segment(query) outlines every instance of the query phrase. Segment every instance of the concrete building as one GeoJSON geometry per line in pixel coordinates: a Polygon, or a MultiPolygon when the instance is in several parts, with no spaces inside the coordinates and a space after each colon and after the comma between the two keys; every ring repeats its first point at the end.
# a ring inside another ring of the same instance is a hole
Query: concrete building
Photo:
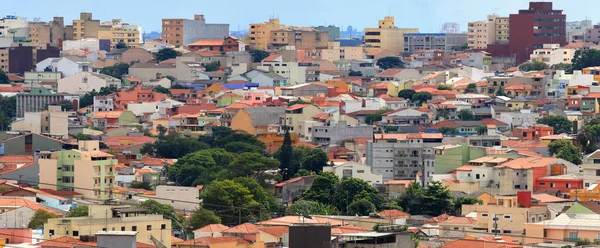
{"type": "Polygon", "coordinates": [[[435,50],[448,51],[456,49],[461,47],[468,43],[468,38],[467,34],[457,34],[435,33],[404,33],[404,53],[413,53],[418,50],[435,50]]]}
{"type": "Polygon", "coordinates": [[[314,27],[315,30],[324,31],[326,31],[328,34],[329,41],[334,41],[339,38],[340,38],[340,27],[339,27],[331,25],[327,26],[320,26],[314,27]]]}
{"type": "Polygon", "coordinates": [[[273,37],[273,31],[278,30],[282,30],[291,29],[299,31],[316,31],[312,28],[302,27],[282,25],[279,19],[271,18],[266,22],[258,23],[254,23],[250,24],[249,33],[249,45],[253,48],[263,50],[268,50],[271,43],[275,37],[273,37]]]}
{"type": "Polygon", "coordinates": [[[42,61],[38,62],[35,66],[35,70],[38,72],[43,72],[47,71],[56,72],[61,72],[64,78],[78,73],[85,72],[92,72],[92,66],[91,62],[85,59],[78,57],[70,56],[69,57],[57,58],[48,58],[42,61]]]}
{"type": "Polygon", "coordinates": [[[341,180],[345,178],[357,178],[363,180],[367,182],[373,186],[383,184],[383,176],[380,174],[376,174],[371,171],[371,167],[367,165],[359,163],[351,162],[341,164],[332,166],[327,166],[323,167],[323,171],[328,172],[332,172],[338,176],[341,180]]]}
{"type": "MultiPolygon", "coordinates": [[[[312,116],[313,116],[322,112],[319,108],[313,105],[307,104],[296,104],[289,107],[285,110],[285,114],[279,118],[279,124],[285,126],[291,133],[293,132],[298,133],[301,128],[301,122],[303,121],[312,120],[312,116]]],[[[282,128],[282,132],[285,130],[282,128]]]]}
{"type": "Polygon", "coordinates": [[[99,40],[96,38],[87,38],[89,39],[73,40],[67,40],[63,41],[62,46],[62,50],[65,51],[74,50],[78,49],[83,50],[94,52],[100,50],[99,40]]]}
{"type": "Polygon", "coordinates": [[[327,48],[328,40],[328,33],[325,31],[308,30],[300,29],[277,29],[270,32],[272,38],[268,44],[268,49],[276,49],[284,47],[292,46],[298,49],[306,49],[308,50],[320,48],[327,48]]]}
{"type": "Polygon", "coordinates": [[[364,38],[365,44],[365,51],[368,53],[382,49],[388,50],[398,55],[404,51],[405,44],[404,43],[404,33],[417,33],[419,32],[418,28],[400,28],[396,27],[394,21],[394,17],[390,16],[386,16],[383,20],[379,20],[378,28],[365,28],[364,30],[365,34],[364,38]]]}
{"type": "Polygon", "coordinates": [[[109,25],[103,26],[104,28],[98,32],[98,40],[110,40],[110,48],[112,49],[116,48],[116,45],[121,42],[125,43],[129,47],[139,47],[143,44],[142,31],[142,27],[138,25],[131,25],[124,23],[122,23],[121,19],[113,19],[112,22],[109,22],[109,25]]]}
{"type": "Polygon", "coordinates": [[[162,41],[175,46],[185,46],[199,40],[219,40],[229,36],[229,24],[211,24],[207,23],[203,15],[194,15],[194,20],[186,19],[162,19],[162,41]]]}
{"type": "Polygon", "coordinates": [[[591,42],[596,43],[600,42],[600,25],[595,25],[591,28],[589,28],[586,30],[585,39],[586,42],[591,42]]]}
{"type": "Polygon", "coordinates": [[[58,92],[66,92],[72,94],[84,95],[87,92],[94,90],[98,93],[102,87],[109,87],[113,86],[119,88],[121,84],[121,80],[111,77],[107,75],[88,72],[82,72],[63,78],[58,81],[58,92]]]}
{"type": "Polygon", "coordinates": [[[337,144],[342,141],[357,138],[367,138],[372,137],[373,133],[373,127],[370,125],[350,125],[345,121],[340,121],[336,123],[330,123],[333,121],[328,121],[325,126],[318,127],[314,127],[312,131],[313,142],[319,144],[337,144]]]}
{"type": "Polygon", "coordinates": [[[23,120],[14,121],[11,127],[12,131],[36,133],[48,135],[61,140],[68,138],[69,117],[72,113],[61,111],[61,106],[48,106],[48,111],[40,112],[26,112],[23,120]]]}
{"type": "Polygon", "coordinates": [[[13,39],[13,41],[23,41],[29,39],[29,32],[28,23],[26,19],[12,15],[7,15],[0,19],[0,37],[9,37],[13,39]]]}
{"type": "Polygon", "coordinates": [[[44,136],[39,134],[31,133],[19,136],[5,140],[4,145],[4,155],[32,155],[38,150],[42,151],[57,150],[61,150],[69,147],[62,141],[44,136]]]}
{"type": "Polygon", "coordinates": [[[469,22],[468,25],[468,45],[469,49],[487,49],[487,44],[493,44],[496,40],[496,19],[499,17],[496,15],[488,15],[488,19],[483,21],[469,22]]]}
{"type": "Polygon", "coordinates": [[[303,193],[309,188],[316,177],[316,175],[310,175],[308,176],[298,177],[290,179],[286,181],[281,182],[275,185],[275,190],[276,198],[282,203],[286,204],[292,200],[301,198],[303,193]]]}
{"type": "Polygon", "coordinates": [[[425,183],[427,183],[429,176],[434,174],[435,158],[434,147],[441,146],[443,137],[441,133],[416,133],[414,134],[375,134],[374,140],[367,142],[366,164],[372,167],[374,173],[383,175],[384,182],[391,180],[406,179],[416,179],[418,171],[425,176],[425,183]]]}
{"type": "Polygon", "coordinates": [[[567,48],[561,48],[559,44],[544,44],[542,48],[534,50],[530,57],[530,61],[535,62],[542,62],[550,66],[556,64],[562,63],[567,64],[571,64],[571,60],[574,58],[575,49],[567,48]]]}
{"type": "Polygon", "coordinates": [[[74,109],[78,109],[80,96],[79,95],[65,94],[55,94],[47,89],[43,88],[33,88],[30,92],[26,93],[22,92],[16,95],[16,116],[19,118],[23,118],[26,112],[41,112],[45,110],[47,105],[64,101],[71,101],[74,105],[74,109]]]}
{"type": "Polygon", "coordinates": [[[49,188],[53,190],[59,190],[76,191],[82,194],[84,198],[104,200],[115,199],[112,191],[117,185],[116,179],[117,173],[115,166],[118,162],[115,156],[110,154],[99,151],[99,141],[90,141],[84,142],[80,141],[80,145],[79,150],[57,151],[44,152],[38,162],[40,166],[40,184],[45,185],[45,188],[49,188]],[[82,189],[94,189],[92,190],[80,190],[82,189]]]}
{"type": "Polygon", "coordinates": [[[111,28],[107,27],[102,27],[99,20],[93,20],[92,13],[86,12],[80,12],[80,18],[73,21],[71,26],[67,26],[66,31],[66,38],[70,40],[78,40],[88,38],[98,38],[98,33],[102,30],[107,30],[111,28]]]}
{"type": "Polygon", "coordinates": [[[83,217],[59,218],[49,219],[44,225],[44,239],[60,238],[65,236],[78,238],[84,235],[94,235],[103,231],[116,231],[137,232],[136,241],[147,244],[153,244],[151,237],[156,239],[167,247],[171,247],[171,220],[163,218],[163,215],[153,214],[147,214],[147,211],[143,209],[138,209],[126,206],[90,205],[88,216],[83,217]]]}
{"type": "MultiPolygon", "coordinates": [[[[164,185],[160,185],[155,188],[156,196],[155,194],[156,199],[155,200],[163,204],[168,204],[181,211],[192,211],[196,209],[201,204],[201,200],[199,198],[199,188],[195,187],[171,186],[164,185]]],[[[153,197],[148,197],[151,199],[153,197]]]]}
{"type": "Polygon", "coordinates": [[[588,29],[592,29],[594,26],[591,20],[587,20],[577,21],[567,22],[566,25],[567,40],[569,43],[582,42],[586,42],[587,40],[587,33],[586,33],[588,29]]]}

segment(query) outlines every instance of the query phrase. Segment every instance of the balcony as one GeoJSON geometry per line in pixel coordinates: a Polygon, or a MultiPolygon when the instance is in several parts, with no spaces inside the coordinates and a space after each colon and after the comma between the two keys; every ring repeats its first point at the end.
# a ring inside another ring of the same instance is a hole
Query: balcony
{"type": "Polygon", "coordinates": [[[564,241],[571,242],[576,242],[580,239],[578,238],[564,238],[564,241]]]}

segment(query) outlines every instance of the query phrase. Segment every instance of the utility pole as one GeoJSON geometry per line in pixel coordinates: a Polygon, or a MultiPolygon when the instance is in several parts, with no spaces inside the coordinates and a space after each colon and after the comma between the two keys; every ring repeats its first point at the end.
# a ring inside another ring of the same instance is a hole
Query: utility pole
{"type": "Polygon", "coordinates": [[[497,236],[498,234],[498,226],[497,222],[499,219],[497,215],[496,214],[493,218],[494,224],[493,223],[494,231],[494,236],[497,236]]]}

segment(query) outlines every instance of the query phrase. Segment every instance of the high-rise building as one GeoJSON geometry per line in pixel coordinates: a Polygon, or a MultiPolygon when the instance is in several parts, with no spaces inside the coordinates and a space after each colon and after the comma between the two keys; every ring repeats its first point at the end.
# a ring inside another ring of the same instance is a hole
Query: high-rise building
{"type": "Polygon", "coordinates": [[[108,22],[104,27],[107,27],[107,30],[102,30],[98,32],[98,40],[109,40],[112,48],[116,48],[116,45],[121,42],[125,43],[129,47],[140,47],[143,42],[142,35],[142,27],[138,25],[131,25],[122,23],[121,19],[113,19],[112,22],[108,22]]]}
{"type": "Polygon", "coordinates": [[[568,42],[581,42],[588,41],[584,38],[586,38],[586,32],[588,29],[592,29],[593,27],[592,21],[585,19],[587,20],[568,22],[566,23],[567,41],[568,42]]]}
{"type": "Polygon", "coordinates": [[[101,30],[107,30],[109,27],[102,27],[99,20],[92,20],[92,13],[87,12],[83,12],[79,14],[81,19],[73,20],[72,25],[66,27],[66,32],[67,32],[66,36],[71,39],[78,40],[88,38],[98,38],[98,32],[101,30]]]}
{"type": "Polygon", "coordinates": [[[365,50],[368,53],[383,49],[389,50],[395,54],[399,54],[404,51],[404,33],[417,33],[419,32],[418,28],[400,28],[396,27],[394,21],[394,17],[390,16],[386,16],[383,20],[379,20],[378,28],[365,28],[364,31],[365,34],[364,39],[366,47],[365,50]]]}
{"type": "Polygon", "coordinates": [[[594,25],[593,28],[590,28],[586,30],[586,37],[585,41],[588,42],[599,43],[600,41],[600,25],[594,25]]]}
{"type": "MultiPolygon", "coordinates": [[[[536,49],[542,48],[544,44],[558,44],[563,45],[567,43],[566,26],[566,17],[561,10],[554,10],[552,2],[529,2],[529,9],[519,10],[518,14],[511,14],[509,18],[509,31],[508,44],[498,44],[488,45],[488,51],[495,57],[501,57],[512,58],[515,64],[519,64],[528,60],[531,53],[536,49]]],[[[498,27],[496,29],[497,39],[498,41],[498,27]]],[[[499,19],[495,22],[498,25],[499,19]]]]}
{"type": "Polygon", "coordinates": [[[222,40],[229,35],[229,24],[207,24],[204,15],[194,15],[194,20],[184,19],[162,19],[162,41],[177,46],[185,46],[200,40],[222,40]]]}
{"type": "Polygon", "coordinates": [[[278,46],[277,44],[282,44],[282,37],[273,37],[273,31],[279,30],[279,34],[283,30],[293,30],[301,32],[302,31],[310,31],[314,32],[316,30],[313,28],[303,27],[282,25],[279,19],[271,18],[268,22],[256,23],[250,24],[249,35],[249,45],[253,48],[262,50],[266,50],[271,49],[273,45],[278,46]]]}
{"type": "Polygon", "coordinates": [[[327,26],[320,26],[314,27],[315,30],[324,31],[325,31],[328,33],[329,41],[333,41],[338,38],[340,38],[340,27],[339,27],[331,25],[327,26]]]}
{"type": "Polygon", "coordinates": [[[463,46],[467,43],[467,34],[463,33],[404,33],[404,53],[412,53],[418,50],[436,50],[447,51],[454,50],[463,46]]]}
{"type": "Polygon", "coordinates": [[[27,40],[29,36],[28,33],[29,32],[28,23],[26,19],[16,16],[8,15],[3,18],[0,18],[0,37],[9,37],[13,38],[13,41],[20,41],[27,40]]]}
{"type": "Polygon", "coordinates": [[[282,47],[289,46],[293,46],[297,49],[308,49],[327,48],[328,44],[328,34],[326,31],[308,30],[286,29],[280,29],[271,31],[271,35],[272,39],[268,44],[268,49],[276,49],[282,47]]]}
{"type": "Polygon", "coordinates": [[[99,150],[99,141],[79,141],[79,150],[57,151],[41,152],[36,155],[41,157],[38,160],[40,172],[40,183],[51,189],[56,190],[76,191],[82,194],[86,198],[100,200],[107,200],[117,198],[111,193],[117,185],[116,179],[117,173],[116,166],[118,162],[115,156],[99,150]]]}
{"type": "Polygon", "coordinates": [[[48,22],[28,22],[29,30],[29,39],[32,45],[37,49],[42,48],[46,48],[48,44],[49,46],[59,47],[65,39],[65,34],[64,17],[54,17],[52,21],[48,22]]]}

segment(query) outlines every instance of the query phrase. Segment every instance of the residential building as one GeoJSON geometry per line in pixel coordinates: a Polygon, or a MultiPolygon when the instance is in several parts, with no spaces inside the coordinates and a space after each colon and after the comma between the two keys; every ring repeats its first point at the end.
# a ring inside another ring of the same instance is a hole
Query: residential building
{"type": "Polygon", "coordinates": [[[64,148],[69,148],[70,146],[65,143],[65,142],[35,133],[27,134],[11,138],[4,141],[4,155],[33,155],[36,151],[61,150],[64,148]]]}
{"type": "MultiPolygon", "coordinates": [[[[117,173],[115,166],[118,162],[115,156],[110,154],[99,151],[99,144],[96,140],[95,143],[89,146],[81,146],[79,150],[57,151],[44,152],[38,162],[40,165],[40,184],[48,186],[44,186],[53,190],[77,191],[82,194],[84,198],[106,200],[115,198],[112,191],[117,185],[116,179],[117,173]],[[82,189],[94,189],[92,190],[80,190],[82,189]]],[[[92,143],[95,141],[90,141],[86,143],[92,143]]]]}
{"type": "Polygon", "coordinates": [[[413,53],[418,50],[436,50],[447,51],[454,50],[463,46],[468,43],[467,38],[467,34],[461,33],[456,34],[446,33],[404,33],[404,53],[413,53]]]}
{"type": "Polygon", "coordinates": [[[383,20],[379,20],[379,24],[377,28],[365,28],[364,31],[365,51],[368,53],[382,49],[387,50],[391,52],[395,55],[399,55],[404,51],[405,44],[404,33],[417,33],[419,32],[418,28],[400,28],[396,27],[394,21],[394,17],[390,16],[386,16],[383,20]]]}
{"type": "Polygon", "coordinates": [[[247,50],[247,44],[232,36],[225,37],[227,38],[216,40],[199,40],[193,43],[187,45],[187,49],[191,51],[208,51],[231,52],[242,52],[247,50]]]}
{"type": "Polygon", "coordinates": [[[93,113],[96,114],[97,112],[104,111],[113,111],[115,106],[114,101],[114,96],[94,96],[93,109],[93,113]]]}
{"type": "Polygon", "coordinates": [[[554,133],[554,129],[553,127],[541,124],[535,124],[535,125],[523,127],[524,126],[514,128],[512,131],[512,137],[514,137],[518,138],[522,140],[540,140],[540,138],[546,136],[555,134],[554,133]]]}
{"type": "Polygon", "coordinates": [[[276,72],[253,69],[242,74],[229,78],[230,81],[237,80],[243,80],[259,84],[259,86],[276,87],[284,87],[289,86],[288,79],[275,73],[276,72]]]}
{"type": "Polygon", "coordinates": [[[53,104],[60,102],[67,101],[72,101],[74,109],[79,109],[79,104],[80,96],[71,94],[55,94],[45,88],[34,88],[28,93],[23,92],[17,93],[16,98],[16,117],[23,118],[27,112],[41,112],[48,109],[47,108],[48,105],[53,104]]]}
{"type": "Polygon", "coordinates": [[[240,110],[231,117],[226,116],[220,117],[225,119],[230,118],[230,125],[231,129],[244,131],[250,134],[257,135],[264,134],[268,132],[268,126],[270,125],[277,124],[278,117],[285,115],[286,107],[248,107],[240,110]]]}
{"type": "Polygon", "coordinates": [[[471,22],[468,23],[468,47],[471,49],[486,49],[488,44],[492,44],[496,41],[495,29],[496,25],[495,20],[498,16],[494,15],[488,15],[488,19],[483,21],[471,22]]]}
{"type": "Polygon", "coordinates": [[[297,49],[304,49],[309,50],[328,47],[328,33],[325,31],[287,28],[289,29],[277,29],[271,31],[271,39],[268,44],[268,49],[276,49],[289,46],[293,46],[297,49]]]}
{"type": "Polygon", "coordinates": [[[171,220],[163,218],[163,214],[148,214],[147,210],[134,208],[127,206],[95,205],[89,205],[88,216],[81,217],[59,218],[49,219],[44,225],[44,239],[49,240],[50,238],[71,237],[78,238],[82,236],[109,230],[137,232],[135,241],[147,244],[153,244],[152,238],[157,240],[167,247],[171,247],[171,220]]]}
{"type": "Polygon", "coordinates": [[[221,224],[210,224],[205,226],[198,229],[194,230],[194,238],[196,239],[204,237],[221,237],[222,233],[221,232],[227,229],[229,229],[230,228],[226,226],[221,224]]]}
{"type": "Polygon", "coordinates": [[[332,166],[327,166],[323,167],[323,171],[328,172],[332,172],[338,176],[341,180],[344,178],[357,178],[363,180],[372,185],[378,185],[383,184],[383,176],[380,174],[376,174],[371,172],[371,167],[364,164],[353,162],[350,162],[332,166]]]}
{"type": "MultiPolygon", "coordinates": [[[[301,121],[311,120],[313,116],[322,112],[319,108],[313,105],[307,104],[296,104],[289,107],[285,110],[285,114],[279,118],[279,124],[287,128],[290,132],[294,132],[298,133],[301,128],[301,121]]],[[[284,131],[282,127],[282,132],[284,131]]]]}
{"type": "Polygon", "coordinates": [[[48,106],[48,111],[38,112],[28,112],[24,114],[24,119],[13,122],[11,126],[11,131],[36,133],[47,135],[62,140],[67,139],[69,134],[68,130],[70,113],[61,111],[62,106],[48,106]]]}
{"type": "Polygon", "coordinates": [[[29,35],[28,21],[24,18],[13,15],[7,15],[0,19],[0,37],[7,37],[12,38],[13,41],[23,41],[29,39],[29,35]]]}
{"type": "Polygon", "coordinates": [[[530,57],[530,61],[535,62],[542,62],[548,65],[548,66],[562,63],[567,64],[571,64],[571,60],[574,58],[575,49],[565,48],[561,48],[560,44],[544,44],[542,48],[534,50],[530,57]]]}
{"type": "Polygon", "coordinates": [[[73,20],[72,25],[66,27],[66,38],[69,40],[78,40],[88,38],[98,38],[98,34],[100,30],[106,30],[110,28],[106,27],[102,27],[99,20],[92,20],[92,13],[86,12],[80,12],[80,19],[73,20]]]}
{"type": "Polygon", "coordinates": [[[324,126],[318,127],[314,127],[312,131],[313,142],[317,144],[337,144],[342,141],[357,138],[367,138],[372,137],[373,133],[373,127],[370,125],[349,125],[346,120],[334,121],[328,120],[324,126]]]}
{"type": "MultiPolygon", "coordinates": [[[[503,24],[499,22],[505,19],[497,19],[497,25],[507,26],[509,30],[508,45],[504,44],[500,44],[488,45],[487,51],[491,53],[494,58],[499,57],[507,57],[516,59],[514,65],[519,65],[527,60],[530,53],[536,49],[542,48],[544,44],[557,44],[564,45],[567,43],[566,26],[566,17],[561,10],[554,10],[552,2],[530,2],[528,9],[519,10],[518,14],[511,14],[508,22],[503,24]],[[519,25],[509,25],[509,23],[519,23],[519,25]]],[[[505,38],[498,33],[501,32],[497,26],[496,30],[497,38],[505,38]]]]}
{"type": "Polygon", "coordinates": [[[194,187],[174,186],[160,185],[155,188],[156,195],[148,197],[149,199],[156,198],[155,200],[163,204],[167,204],[172,206],[180,211],[192,211],[196,209],[201,204],[201,200],[199,199],[201,187],[194,187]]]}
{"type": "Polygon", "coordinates": [[[82,72],[63,78],[58,81],[58,92],[65,92],[71,94],[83,95],[94,90],[98,93],[102,87],[115,87],[119,88],[121,84],[121,80],[107,75],[89,72],[82,72]]]}
{"type": "Polygon", "coordinates": [[[428,182],[428,177],[434,174],[435,162],[435,154],[433,148],[442,145],[442,133],[413,133],[411,134],[375,134],[373,140],[367,142],[366,164],[372,167],[373,174],[374,173],[383,175],[384,182],[391,180],[404,179],[415,179],[419,171],[424,178],[423,182],[428,182]]]}
{"type": "Polygon", "coordinates": [[[120,127],[126,125],[139,124],[136,115],[131,111],[102,111],[96,113],[93,118],[93,126],[100,129],[104,130],[109,128],[113,128],[120,127]]]}
{"type": "MultiPolygon", "coordinates": [[[[588,188],[600,181],[600,149],[590,154],[583,156],[582,163],[583,174],[584,188],[588,188]]],[[[587,199],[582,199],[585,200],[587,199]]]]}
{"type": "MultiPolygon", "coordinates": [[[[413,69],[390,68],[379,73],[375,76],[378,82],[391,81],[399,82],[414,81],[420,80],[423,76],[417,70],[413,69]]],[[[397,96],[397,93],[396,95],[393,96],[397,96]]]]}
{"type": "Polygon", "coordinates": [[[340,27],[335,26],[331,25],[325,26],[319,25],[321,26],[314,27],[314,29],[320,31],[324,31],[328,33],[329,41],[335,41],[335,40],[340,38],[340,27]]]}
{"type": "Polygon", "coordinates": [[[126,23],[122,23],[121,19],[113,19],[109,24],[103,27],[103,30],[99,30],[97,35],[98,40],[109,40],[111,50],[112,49],[116,48],[117,44],[121,43],[125,43],[127,47],[139,47],[143,44],[142,31],[142,27],[138,25],[130,25],[126,23]]]}
{"type": "Polygon", "coordinates": [[[35,71],[40,72],[44,72],[48,71],[55,72],[61,72],[64,78],[72,75],[83,72],[92,72],[92,65],[89,60],[77,57],[69,56],[70,57],[56,58],[48,58],[36,64],[35,71]]]}
{"type": "Polygon", "coordinates": [[[567,42],[569,43],[582,42],[590,42],[586,39],[587,37],[587,30],[592,29],[594,26],[591,20],[585,19],[587,20],[577,21],[567,22],[566,25],[567,42]]]}
{"type": "Polygon", "coordinates": [[[333,89],[333,86],[318,82],[314,83],[305,83],[281,88],[282,94],[284,96],[293,96],[297,97],[306,96],[310,96],[329,95],[329,89],[333,89]]]}
{"type": "Polygon", "coordinates": [[[600,211],[598,211],[598,205],[596,201],[580,201],[571,206],[566,212],[562,213],[552,220],[548,220],[537,223],[529,223],[524,225],[525,231],[525,243],[529,244],[536,243],[543,243],[552,240],[562,240],[566,242],[576,242],[580,240],[597,240],[600,229],[600,211]]]}
{"type": "Polygon", "coordinates": [[[591,28],[586,29],[585,40],[587,42],[597,43],[600,42],[600,25],[595,25],[591,28]]]}
{"type": "Polygon", "coordinates": [[[276,197],[280,202],[285,204],[291,201],[296,200],[301,198],[303,193],[311,186],[316,176],[317,175],[310,175],[308,176],[298,177],[287,180],[276,184],[275,187],[275,191],[276,197]]]}
{"type": "Polygon", "coordinates": [[[500,194],[513,194],[520,189],[531,190],[535,192],[540,188],[539,179],[546,176],[555,176],[567,174],[578,173],[579,169],[577,166],[564,160],[550,157],[531,157],[527,158],[517,158],[494,167],[494,171],[493,178],[494,182],[498,182],[499,185],[490,185],[494,188],[498,188],[500,194]]]}
{"type": "MultiPolygon", "coordinates": [[[[272,45],[273,39],[277,39],[273,35],[273,31],[278,30],[290,30],[315,31],[314,28],[291,26],[281,24],[279,19],[275,18],[271,18],[266,22],[258,23],[254,23],[250,24],[249,33],[248,35],[250,40],[249,43],[252,48],[263,50],[268,50],[271,45],[272,45]]],[[[281,42],[281,40],[274,40],[277,42],[281,42]]],[[[294,35],[288,37],[296,37],[294,35]]],[[[325,42],[329,41],[325,38],[325,42]]]]}
{"type": "Polygon", "coordinates": [[[119,59],[121,62],[129,64],[134,62],[141,63],[145,63],[150,61],[154,61],[151,53],[142,48],[136,47],[131,47],[127,49],[121,54],[121,55],[119,59]]]}
{"type": "Polygon", "coordinates": [[[203,15],[194,15],[194,20],[186,19],[162,19],[162,41],[175,46],[186,46],[199,40],[219,40],[229,36],[229,24],[211,24],[207,23],[203,15]]]}

